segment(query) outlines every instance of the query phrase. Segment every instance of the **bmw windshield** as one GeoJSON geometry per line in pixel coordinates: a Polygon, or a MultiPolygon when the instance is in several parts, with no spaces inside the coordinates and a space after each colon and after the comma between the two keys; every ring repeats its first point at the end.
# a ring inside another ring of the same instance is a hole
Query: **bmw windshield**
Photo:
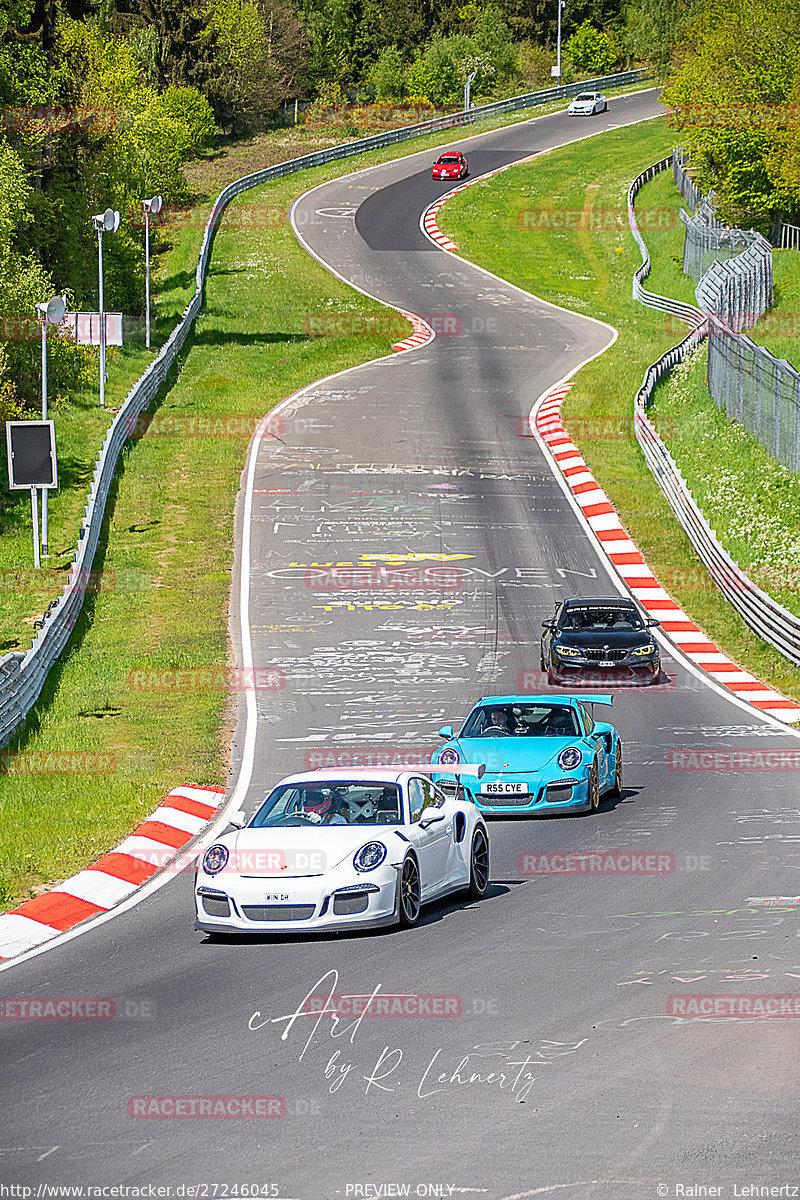
{"type": "Polygon", "coordinates": [[[402,823],[402,813],[400,787],[395,784],[337,781],[333,783],[310,781],[280,785],[269,795],[250,823],[250,828],[341,826],[346,825],[394,825],[402,823]]]}
{"type": "Polygon", "coordinates": [[[628,633],[644,630],[644,623],[634,609],[624,607],[602,606],[604,607],[584,608],[575,607],[565,610],[559,622],[559,629],[587,633],[591,632],[606,633],[628,633]]]}

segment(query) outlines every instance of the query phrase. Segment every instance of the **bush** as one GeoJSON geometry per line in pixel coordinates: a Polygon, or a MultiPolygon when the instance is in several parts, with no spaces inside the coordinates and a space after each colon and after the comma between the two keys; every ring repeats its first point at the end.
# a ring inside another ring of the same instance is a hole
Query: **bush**
{"type": "Polygon", "coordinates": [[[612,33],[597,30],[588,19],[582,23],[574,34],[567,41],[564,48],[564,57],[574,68],[576,72],[599,76],[611,73],[621,56],[622,48],[612,33]]]}
{"type": "Polygon", "coordinates": [[[385,101],[397,100],[403,97],[406,90],[405,68],[402,56],[399,50],[392,45],[384,49],[374,65],[370,74],[370,81],[375,89],[378,100],[385,101]]]}

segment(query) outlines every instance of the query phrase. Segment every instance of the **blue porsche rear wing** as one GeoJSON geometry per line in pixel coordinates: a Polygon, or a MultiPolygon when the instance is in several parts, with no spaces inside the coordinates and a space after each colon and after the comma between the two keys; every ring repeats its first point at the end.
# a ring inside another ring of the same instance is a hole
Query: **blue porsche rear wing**
{"type": "Polygon", "coordinates": [[[571,698],[575,699],[585,704],[594,704],[598,703],[608,705],[613,705],[613,696],[609,694],[598,694],[596,695],[573,695],[571,698]]]}

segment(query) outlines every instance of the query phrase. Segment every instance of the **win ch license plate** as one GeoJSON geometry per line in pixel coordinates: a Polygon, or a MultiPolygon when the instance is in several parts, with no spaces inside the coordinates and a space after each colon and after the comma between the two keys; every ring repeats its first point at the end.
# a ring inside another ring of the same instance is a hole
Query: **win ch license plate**
{"type": "Polygon", "coordinates": [[[482,784],[481,793],[485,795],[525,795],[529,794],[529,788],[528,784],[524,782],[508,781],[498,781],[482,784]]]}

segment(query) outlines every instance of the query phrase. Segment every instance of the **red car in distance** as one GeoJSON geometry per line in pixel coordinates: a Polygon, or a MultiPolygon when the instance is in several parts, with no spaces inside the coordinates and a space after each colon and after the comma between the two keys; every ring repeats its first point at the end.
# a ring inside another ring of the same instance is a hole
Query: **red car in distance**
{"type": "Polygon", "coordinates": [[[432,176],[433,180],[450,179],[459,180],[467,177],[468,173],[467,159],[461,152],[449,152],[440,156],[432,167],[432,176]]]}

